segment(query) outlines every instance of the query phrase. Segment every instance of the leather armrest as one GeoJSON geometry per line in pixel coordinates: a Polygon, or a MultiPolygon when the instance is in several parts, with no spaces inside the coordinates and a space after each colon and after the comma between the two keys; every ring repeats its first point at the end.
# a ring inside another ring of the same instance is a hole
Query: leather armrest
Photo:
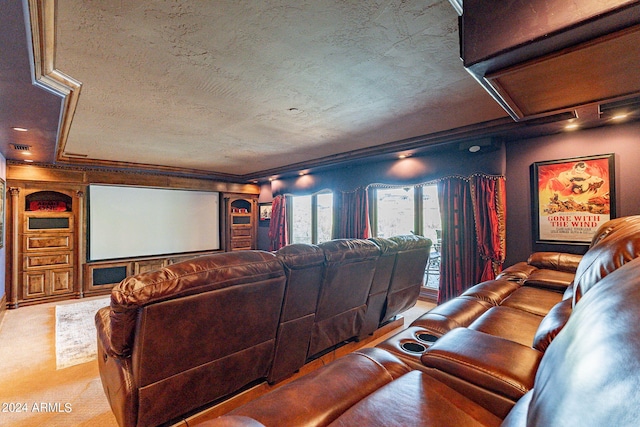
{"type": "Polygon", "coordinates": [[[574,273],[559,270],[547,269],[538,269],[533,272],[523,281],[523,285],[536,287],[544,289],[548,289],[560,292],[564,292],[573,282],[575,275],[574,273]]]}
{"type": "Polygon", "coordinates": [[[476,401],[503,418],[516,401],[533,387],[535,375],[543,353],[521,344],[466,328],[459,328],[451,331],[438,340],[423,354],[421,359],[429,374],[446,383],[452,388],[476,401]]]}
{"type": "Polygon", "coordinates": [[[95,316],[95,323],[97,331],[97,338],[100,342],[103,350],[106,354],[112,357],[118,357],[123,356],[116,352],[111,344],[111,338],[110,307],[104,307],[99,309],[95,316]]]}
{"type": "Polygon", "coordinates": [[[543,319],[538,328],[534,337],[533,344],[533,348],[538,350],[544,352],[553,340],[563,328],[567,322],[572,312],[573,307],[571,299],[564,299],[553,307],[543,319]]]}
{"type": "Polygon", "coordinates": [[[508,267],[502,270],[496,277],[496,279],[504,279],[516,281],[525,279],[533,272],[538,269],[537,267],[530,265],[526,262],[522,261],[508,267]]]}
{"type": "Polygon", "coordinates": [[[582,255],[560,252],[535,252],[530,255],[527,263],[541,269],[547,269],[561,271],[575,274],[578,265],[582,259],[582,255]]]}
{"type": "Polygon", "coordinates": [[[364,348],[339,358],[328,364],[253,400],[231,411],[228,415],[247,417],[268,426],[317,425],[328,425],[351,407],[377,390],[411,371],[410,367],[389,352],[378,348],[364,348]]]}

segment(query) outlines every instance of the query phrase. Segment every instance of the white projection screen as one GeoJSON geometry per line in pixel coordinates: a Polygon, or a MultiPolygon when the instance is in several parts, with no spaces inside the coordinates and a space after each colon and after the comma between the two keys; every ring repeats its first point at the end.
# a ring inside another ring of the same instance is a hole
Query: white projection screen
{"type": "Polygon", "coordinates": [[[87,259],[92,261],[172,254],[220,249],[219,213],[219,193],[215,192],[124,186],[102,185],[90,185],[88,193],[88,246],[87,259]]]}

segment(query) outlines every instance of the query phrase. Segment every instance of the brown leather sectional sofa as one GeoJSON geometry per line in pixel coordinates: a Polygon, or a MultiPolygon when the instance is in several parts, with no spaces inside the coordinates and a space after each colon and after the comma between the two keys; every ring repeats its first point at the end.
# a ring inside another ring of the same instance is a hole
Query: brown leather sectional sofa
{"type": "Polygon", "coordinates": [[[506,270],[500,278],[477,285],[463,295],[430,311],[406,330],[376,347],[355,352],[238,408],[219,418],[202,423],[202,427],[239,426],[507,426],[636,426],[640,416],[640,226],[640,216],[615,219],[601,227],[585,255],[536,254],[527,262],[506,270]],[[566,286],[560,284],[558,272],[569,273],[571,279],[566,286]],[[529,323],[537,325],[532,334],[529,323]]]}
{"type": "Polygon", "coordinates": [[[349,340],[361,338],[372,333],[387,320],[414,305],[418,296],[431,246],[431,240],[418,236],[400,236],[387,239],[338,239],[318,245],[294,244],[273,253],[258,251],[242,251],[205,256],[125,279],[112,290],[110,306],[102,309],[96,314],[99,370],[105,393],[120,426],[156,426],[179,419],[185,415],[231,396],[251,384],[266,381],[273,383],[287,378],[309,361],[349,340]]]}

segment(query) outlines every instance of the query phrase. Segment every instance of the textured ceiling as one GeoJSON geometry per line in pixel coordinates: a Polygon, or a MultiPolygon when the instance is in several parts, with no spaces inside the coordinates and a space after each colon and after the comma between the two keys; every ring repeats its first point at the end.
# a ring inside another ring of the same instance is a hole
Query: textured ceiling
{"type": "Polygon", "coordinates": [[[61,148],[63,155],[81,156],[85,160],[117,164],[152,165],[240,176],[259,176],[261,172],[296,164],[504,117],[505,113],[464,69],[460,60],[456,11],[448,1],[325,1],[311,0],[215,1],[147,0],[143,1],[69,0],[57,2],[56,23],[55,68],[83,84],[68,137],[61,148]]]}

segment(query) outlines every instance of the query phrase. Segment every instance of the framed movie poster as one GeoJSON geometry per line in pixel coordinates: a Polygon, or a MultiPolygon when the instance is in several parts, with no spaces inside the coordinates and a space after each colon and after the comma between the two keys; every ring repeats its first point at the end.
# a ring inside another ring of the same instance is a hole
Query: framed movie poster
{"type": "Polygon", "coordinates": [[[271,219],[272,209],[272,204],[270,203],[263,203],[259,205],[259,217],[260,221],[267,221],[271,219]]]}
{"type": "Polygon", "coordinates": [[[534,231],[536,243],[566,243],[589,244],[597,228],[602,224],[615,216],[615,192],[614,154],[575,158],[532,163],[532,183],[534,231]]]}

